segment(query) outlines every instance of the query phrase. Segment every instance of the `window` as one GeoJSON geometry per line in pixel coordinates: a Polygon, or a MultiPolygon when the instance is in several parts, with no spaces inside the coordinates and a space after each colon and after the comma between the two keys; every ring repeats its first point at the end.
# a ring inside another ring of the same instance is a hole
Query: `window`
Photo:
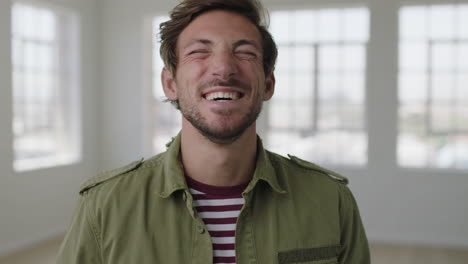
{"type": "Polygon", "coordinates": [[[80,159],[80,153],[79,138],[80,134],[79,117],[78,65],[77,61],[78,55],[78,34],[76,17],[69,12],[26,2],[14,2],[12,9],[12,60],[13,100],[14,170],[21,171],[59,165],[75,162],[80,159]]]}
{"type": "Polygon", "coordinates": [[[399,126],[398,149],[398,162],[400,166],[422,168],[441,168],[468,169],[468,26],[468,5],[445,5],[413,6],[403,7],[400,12],[399,97],[399,126]]]}
{"type": "Polygon", "coordinates": [[[281,154],[292,153],[320,163],[359,166],[367,163],[367,136],[365,120],[365,91],[366,49],[369,31],[368,10],[364,8],[332,9],[281,11],[273,12],[271,16],[271,32],[278,45],[279,55],[275,72],[276,80],[275,94],[268,108],[268,121],[267,144],[270,149],[281,154]]]}
{"type": "Polygon", "coordinates": [[[152,93],[153,97],[152,108],[153,116],[155,119],[153,123],[154,124],[153,131],[153,149],[155,153],[159,153],[165,151],[165,145],[181,130],[181,115],[169,102],[164,102],[165,98],[161,82],[161,72],[164,66],[164,64],[160,56],[159,49],[160,49],[159,36],[159,24],[169,19],[167,16],[157,16],[153,21],[153,75],[153,86],[152,93]]]}

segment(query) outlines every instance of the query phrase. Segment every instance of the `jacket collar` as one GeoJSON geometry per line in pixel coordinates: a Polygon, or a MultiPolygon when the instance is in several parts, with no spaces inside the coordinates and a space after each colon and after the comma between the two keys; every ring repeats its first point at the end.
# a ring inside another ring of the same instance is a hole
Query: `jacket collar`
{"type": "Polygon", "coordinates": [[[160,197],[166,198],[176,191],[181,190],[188,190],[188,188],[184,176],[184,172],[182,163],[180,157],[180,147],[181,137],[179,133],[172,141],[166,144],[167,148],[166,152],[162,154],[161,159],[162,159],[157,171],[156,176],[158,179],[156,187],[156,192],[160,197]]]}
{"type": "Polygon", "coordinates": [[[271,161],[269,152],[263,147],[262,141],[258,135],[257,138],[257,158],[255,171],[253,177],[251,181],[247,187],[244,192],[245,193],[252,191],[260,180],[264,181],[269,184],[272,189],[277,192],[283,194],[287,193],[283,187],[279,183],[278,179],[279,175],[273,165],[272,161],[271,161]]]}
{"type": "MultiPolygon", "coordinates": [[[[173,193],[179,190],[184,190],[188,191],[188,187],[184,175],[183,164],[181,163],[180,154],[181,135],[180,133],[167,144],[168,150],[162,154],[160,162],[157,171],[158,183],[156,187],[156,192],[160,197],[167,198],[173,193]]],[[[260,137],[257,137],[257,155],[256,168],[252,179],[243,193],[247,193],[253,190],[257,183],[261,180],[267,182],[272,189],[279,193],[287,193],[278,182],[276,170],[273,166],[268,153],[263,147],[260,137]]]]}

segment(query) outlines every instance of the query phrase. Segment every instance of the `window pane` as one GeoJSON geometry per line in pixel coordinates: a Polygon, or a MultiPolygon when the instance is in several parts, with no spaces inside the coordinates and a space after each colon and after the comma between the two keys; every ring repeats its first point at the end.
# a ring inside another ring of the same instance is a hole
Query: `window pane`
{"type": "Polygon", "coordinates": [[[304,99],[308,100],[312,102],[314,94],[314,90],[313,75],[311,74],[295,74],[291,77],[295,79],[295,84],[292,88],[294,89],[294,94],[291,98],[291,99],[295,98],[296,99],[304,99]]]}
{"type": "Polygon", "coordinates": [[[456,108],[455,126],[461,131],[468,132],[468,100],[464,100],[459,103],[456,108]]]}
{"type": "Polygon", "coordinates": [[[363,104],[346,104],[341,106],[341,124],[343,128],[349,129],[354,131],[355,130],[359,130],[364,129],[364,118],[363,120],[364,113],[364,109],[362,105],[363,104]]]}
{"type": "Polygon", "coordinates": [[[40,15],[40,30],[41,34],[40,38],[44,41],[54,41],[56,37],[56,31],[55,27],[56,23],[56,19],[54,15],[51,11],[44,9],[43,9],[40,15]]]}
{"type": "Polygon", "coordinates": [[[324,73],[329,72],[337,72],[341,67],[342,56],[341,55],[341,47],[337,46],[329,46],[328,45],[319,49],[319,67],[320,71],[324,73]]]}
{"type": "Polygon", "coordinates": [[[463,99],[468,91],[466,84],[468,80],[464,71],[467,59],[465,53],[466,40],[460,38],[466,23],[460,23],[465,19],[459,15],[465,11],[466,5],[434,5],[432,6],[404,7],[400,12],[400,50],[399,97],[400,101],[399,114],[398,160],[401,166],[459,169],[466,165],[466,161],[462,161],[458,153],[459,149],[465,150],[464,146],[468,145],[468,131],[466,127],[466,112],[465,105],[468,105],[468,100],[463,99]],[[416,31],[422,31],[425,27],[429,28],[427,37],[420,36],[416,31]]]}
{"type": "Polygon", "coordinates": [[[431,132],[436,133],[443,133],[447,131],[454,130],[454,125],[452,117],[453,115],[452,109],[451,105],[438,103],[440,104],[434,103],[436,104],[432,104],[431,109],[431,132]]]}
{"type": "Polygon", "coordinates": [[[295,27],[293,27],[294,36],[293,40],[299,43],[311,43],[317,39],[318,37],[316,18],[316,12],[309,10],[305,10],[303,11],[299,11],[295,12],[293,17],[295,21],[294,20],[295,27]]]}
{"type": "Polygon", "coordinates": [[[425,71],[427,68],[428,61],[427,57],[428,53],[428,45],[424,42],[405,42],[400,45],[400,54],[399,59],[400,69],[406,71],[425,71]]]}
{"type": "Polygon", "coordinates": [[[294,122],[293,126],[298,129],[304,129],[302,130],[310,129],[312,125],[312,112],[313,110],[310,101],[306,100],[302,100],[296,102],[293,107],[293,112],[291,116],[294,122]]]}
{"type": "Polygon", "coordinates": [[[424,7],[407,7],[402,10],[400,14],[399,27],[400,35],[403,39],[410,40],[418,40],[426,38],[428,36],[428,32],[427,17],[428,9],[424,7]]]}
{"type": "Polygon", "coordinates": [[[461,5],[457,8],[458,12],[458,16],[457,17],[458,21],[457,26],[458,32],[457,36],[461,39],[468,40],[468,27],[466,26],[460,26],[463,25],[468,25],[468,5],[461,5]]]}
{"type": "MultiPolygon", "coordinates": [[[[427,134],[428,130],[427,123],[428,122],[426,113],[427,109],[427,105],[424,103],[417,104],[411,104],[400,106],[399,111],[399,124],[400,136],[405,134],[409,137],[416,137],[420,138],[427,134]]],[[[400,143],[403,144],[402,140],[400,143]]]]}
{"type": "Polygon", "coordinates": [[[437,103],[446,103],[450,102],[454,100],[454,76],[450,74],[434,74],[432,78],[432,82],[431,97],[432,101],[436,102],[437,103]]]}
{"type": "Polygon", "coordinates": [[[453,120],[454,109],[453,109],[456,98],[455,97],[454,76],[449,74],[438,74],[433,77],[433,87],[431,91],[431,97],[432,101],[431,110],[431,127],[437,132],[455,132],[453,120]]]}
{"type": "Polygon", "coordinates": [[[334,102],[336,98],[340,97],[341,91],[340,80],[341,82],[339,75],[335,74],[321,74],[319,78],[319,88],[320,92],[319,93],[320,101],[326,104],[334,102]]]}
{"type": "Polygon", "coordinates": [[[74,70],[80,67],[74,63],[79,51],[75,49],[78,32],[74,22],[77,18],[74,14],[41,7],[37,5],[31,6],[24,4],[14,3],[12,9],[12,64],[13,86],[13,121],[12,128],[14,136],[13,146],[15,155],[14,164],[15,171],[21,171],[72,163],[80,159],[79,119],[77,107],[79,103],[76,88],[78,73],[74,70]]]}
{"type": "Polygon", "coordinates": [[[278,11],[280,12],[273,12],[271,16],[271,21],[270,26],[271,34],[274,36],[275,40],[278,44],[281,43],[286,43],[290,41],[290,34],[289,36],[290,28],[290,12],[284,12],[278,11]]]}
{"type": "Polygon", "coordinates": [[[410,167],[428,167],[429,165],[428,156],[431,151],[431,146],[424,137],[421,137],[413,133],[400,133],[398,140],[398,162],[401,166],[410,167]]]}
{"type": "Polygon", "coordinates": [[[340,84],[339,83],[339,79],[337,75],[327,74],[328,75],[322,74],[321,76],[319,88],[320,88],[320,100],[321,104],[320,111],[320,116],[318,121],[320,129],[328,129],[339,128],[340,122],[339,118],[339,114],[337,102],[342,97],[340,84]]]}
{"type": "Polygon", "coordinates": [[[438,72],[443,71],[454,71],[455,67],[455,52],[454,48],[455,48],[454,44],[434,44],[431,51],[432,55],[432,60],[431,64],[434,71],[438,72]]]}
{"type": "Polygon", "coordinates": [[[455,7],[450,5],[445,6],[431,6],[429,13],[430,33],[430,37],[434,39],[449,39],[455,37],[455,7]]]}
{"type": "Polygon", "coordinates": [[[314,52],[313,47],[307,46],[299,46],[294,49],[293,57],[292,58],[292,62],[290,65],[294,67],[296,71],[305,74],[312,74],[314,66],[313,64],[314,62],[314,52]]]}
{"type": "Polygon", "coordinates": [[[364,72],[353,72],[342,75],[343,80],[342,91],[344,103],[354,105],[363,105],[364,99],[365,98],[364,91],[364,72]]]}
{"type": "Polygon", "coordinates": [[[294,66],[294,65],[291,60],[292,60],[293,52],[293,48],[286,46],[279,46],[278,49],[278,57],[276,65],[276,71],[279,72],[286,73],[291,72],[291,70],[294,66]]]}
{"type": "Polygon", "coordinates": [[[457,63],[456,63],[458,70],[462,72],[462,74],[467,74],[468,72],[468,41],[464,43],[459,45],[458,46],[456,59],[457,61],[457,63]]]}
{"type": "Polygon", "coordinates": [[[458,74],[457,77],[456,81],[457,93],[457,98],[459,98],[459,100],[467,103],[468,106],[468,73],[463,73],[465,74],[458,74]]]}
{"type": "Polygon", "coordinates": [[[401,104],[416,104],[425,103],[427,100],[427,96],[428,88],[426,78],[426,74],[402,73],[400,73],[399,80],[399,100],[401,104]]]}
{"type": "Polygon", "coordinates": [[[279,72],[276,74],[276,78],[275,91],[274,96],[272,100],[288,100],[290,97],[291,90],[295,88],[291,85],[290,78],[292,75],[279,72]]]}
{"type": "MultiPolygon", "coordinates": [[[[279,44],[279,59],[275,74],[277,84],[275,94],[269,106],[269,120],[270,128],[267,135],[267,147],[282,154],[292,153],[317,162],[353,165],[363,165],[366,161],[367,135],[364,129],[364,94],[366,58],[365,52],[368,35],[368,10],[363,8],[353,8],[349,9],[325,9],[276,12],[281,18],[273,22],[277,14],[272,14],[272,24],[283,28],[283,37],[294,28],[295,37],[279,44]],[[353,151],[347,151],[350,147],[345,144],[353,140],[353,151]],[[315,31],[317,28],[318,38],[315,31]]],[[[273,30],[273,38],[278,38],[273,30]]]]}
{"type": "Polygon", "coordinates": [[[275,104],[271,104],[269,117],[269,121],[270,125],[271,126],[277,129],[286,129],[291,126],[290,122],[292,115],[290,112],[290,108],[288,104],[277,102],[275,104]]]}
{"type": "Polygon", "coordinates": [[[340,38],[340,26],[342,25],[340,19],[340,10],[336,9],[326,9],[319,12],[318,16],[319,30],[319,41],[338,41],[340,38]]]}
{"type": "Polygon", "coordinates": [[[365,68],[366,64],[365,47],[361,45],[350,45],[348,46],[342,47],[342,51],[343,57],[341,65],[343,69],[347,70],[348,71],[363,71],[365,68]]]}
{"type": "Polygon", "coordinates": [[[363,8],[354,8],[352,9],[347,9],[343,11],[343,23],[344,39],[351,41],[367,41],[369,37],[368,38],[369,32],[369,17],[368,10],[363,8]]]}

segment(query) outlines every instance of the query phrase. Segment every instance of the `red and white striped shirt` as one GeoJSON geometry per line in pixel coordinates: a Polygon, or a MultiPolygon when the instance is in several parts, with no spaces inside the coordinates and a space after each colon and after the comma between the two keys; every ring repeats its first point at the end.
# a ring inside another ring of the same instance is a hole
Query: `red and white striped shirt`
{"type": "Polygon", "coordinates": [[[211,236],[213,247],[214,257],[213,264],[236,263],[235,248],[235,237],[236,223],[241,209],[244,204],[244,200],[242,196],[242,192],[246,188],[247,184],[237,185],[239,186],[223,187],[213,186],[204,184],[187,177],[187,182],[191,193],[194,199],[194,206],[200,216],[203,220],[211,236]]]}

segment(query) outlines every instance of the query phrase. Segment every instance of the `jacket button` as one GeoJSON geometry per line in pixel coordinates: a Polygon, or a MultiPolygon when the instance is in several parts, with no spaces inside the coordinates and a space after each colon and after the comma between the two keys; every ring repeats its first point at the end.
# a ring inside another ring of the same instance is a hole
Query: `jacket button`
{"type": "Polygon", "coordinates": [[[204,233],[205,230],[203,226],[201,225],[197,225],[197,230],[200,234],[204,233]]]}

